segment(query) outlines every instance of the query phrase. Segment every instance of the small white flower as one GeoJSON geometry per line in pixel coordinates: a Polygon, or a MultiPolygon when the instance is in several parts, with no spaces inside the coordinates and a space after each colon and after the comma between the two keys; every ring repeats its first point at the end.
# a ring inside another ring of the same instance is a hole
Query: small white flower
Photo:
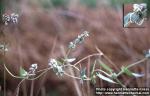
{"type": "Polygon", "coordinates": [[[3,14],[2,19],[5,24],[6,25],[7,25],[11,22],[15,24],[18,23],[18,19],[19,15],[15,13],[13,13],[9,15],[7,14],[3,14]]]}
{"type": "Polygon", "coordinates": [[[51,67],[56,74],[57,75],[62,76],[64,72],[62,67],[64,66],[58,64],[56,60],[57,59],[49,59],[48,65],[50,66],[50,69],[51,67]]]}
{"type": "Polygon", "coordinates": [[[4,51],[7,52],[8,50],[7,45],[1,44],[0,45],[0,51],[4,51]]]}
{"type": "Polygon", "coordinates": [[[39,68],[38,67],[37,64],[32,64],[31,67],[35,69],[39,68]]]}
{"type": "Polygon", "coordinates": [[[76,46],[76,44],[72,42],[69,43],[69,48],[70,48],[74,49],[76,46]]]}
{"type": "Polygon", "coordinates": [[[84,31],[84,33],[83,33],[85,37],[88,37],[89,36],[89,32],[88,31],[84,31]]]}
{"type": "Polygon", "coordinates": [[[54,59],[49,59],[49,61],[48,65],[52,68],[57,66],[57,61],[54,59]]]}
{"type": "Polygon", "coordinates": [[[55,74],[58,75],[62,76],[64,73],[63,68],[62,70],[62,66],[58,66],[57,69],[58,72],[55,74]]]}
{"type": "Polygon", "coordinates": [[[5,14],[3,14],[2,18],[4,23],[6,24],[4,25],[8,25],[8,21],[9,23],[11,19],[9,15],[5,14]]]}
{"type": "Polygon", "coordinates": [[[73,41],[69,43],[69,48],[75,49],[73,48],[75,48],[77,44],[79,44],[83,42],[85,38],[89,36],[89,32],[88,31],[84,31],[82,34],[78,35],[76,39],[73,41]]]}
{"type": "Polygon", "coordinates": [[[31,64],[31,65],[29,69],[28,75],[31,76],[36,75],[35,72],[38,67],[37,64],[31,64]]]}
{"type": "Polygon", "coordinates": [[[8,51],[8,47],[7,49],[6,47],[4,51],[7,52],[8,51]]]}
{"type": "Polygon", "coordinates": [[[4,45],[2,44],[0,44],[0,49],[4,49],[4,45]]]}
{"type": "Polygon", "coordinates": [[[10,17],[11,17],[11,19],[14,24],[17,23],[18,23],[18,19],[19,15],[15,13],[12,13],[10,17]]]}

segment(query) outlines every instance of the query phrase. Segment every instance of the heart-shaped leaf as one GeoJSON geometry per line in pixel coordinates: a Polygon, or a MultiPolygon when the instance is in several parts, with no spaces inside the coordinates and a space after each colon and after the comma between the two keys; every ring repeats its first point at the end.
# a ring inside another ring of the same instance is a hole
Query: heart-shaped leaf
{"type": "Polygon", "coordinates": [[[21,77],[26,77],[28,73],[27,74],[27,70],[26,72],[22,67],[20,67],[20,71],[19,72],[21,77]]]}

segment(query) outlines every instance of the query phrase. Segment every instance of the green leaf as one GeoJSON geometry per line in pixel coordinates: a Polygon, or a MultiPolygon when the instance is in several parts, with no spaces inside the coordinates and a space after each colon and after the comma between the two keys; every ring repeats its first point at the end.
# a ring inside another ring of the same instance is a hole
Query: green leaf
{"type": "Polygon", "coordinates": [[[96,74],[99,78],[104,80],[110,83],[116,83],[116,82],[109,78],[103,75],[98,72],[96,74]]]}
{"type": "Polygon", "coordinates": [[[129,71],[127,67],[122,66],[122,68],[121,68],[123,72],[124,73],[128,75],[129,76],[133,76],[132,72],[130,70],[129,71]]]}
{"type": "Polygon", "coordinates": [[[21,77],[26,77],[27,75],[27,71],[25,71],[21,66],[19,72],[21,77]]]}
{"type": "Polygon", "coordinates": [[[101,61],[99,60],[100,67],[101,65],[105,70],[110,72],[111,74],[113,70],[108,66],[101,61]]]}

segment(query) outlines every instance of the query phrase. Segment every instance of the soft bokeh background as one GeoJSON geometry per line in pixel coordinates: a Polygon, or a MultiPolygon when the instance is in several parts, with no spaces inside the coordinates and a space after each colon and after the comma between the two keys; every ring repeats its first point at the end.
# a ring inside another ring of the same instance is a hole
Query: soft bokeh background
{"type": "MultiPolygon", "coordinates": [[[[8,44],[9,51],[7,52],[4,60],[2,55],[0,56],[1,62],[5,62],[9,70],[16,75],[19,75],[19,69],[21,65],[27,70],[32,63],[38,63],[39,69],[43,68],[48,67],[48,58],[59,58],[63,57],[64,53],[67,49],[69,42],[73,40],[79,34],[86,30],[90,32],[90,37],[86,39],[84,43],[78,46],[70,55],[70,57],[74,57],[78,60],[93,53],[97,53],[96,46],[107,56],[114,62],[116,66],[112,66],[110,63],[106,62],[109,66],[118,72],[121,66],[130,64],[144,58],[144,50],[150,49],[150,42],[149,23],[150,25],[149,18],[146,22],[146,28],[123,28],[122,21],[123,23],[123,13],[122,7],[123,3],[132,3],[136,2],[140,3],[146,2],[148,6],[150,2],[149,0],[129,0],[4,0],[0,2],[1,15],[5,13],[9,14],[14,12],[19,14],[19,20],[18,24],[14,25],[10,24],[11,25],[5,26],[1,21],[0,29],[5,34],[0,34],[0,41],[5,40],[8,44]]],[[[84,85],[81,85],[78,80],[75,80],[69,77],[63,76],[65,77],[58,78],[53,71],[50,71],[39,79],[35,81],[34,92],[34,96],[95,96],[94,91],[95,87],[119,87],[121,86],[110,84],[97,78],[97,83],[94,85],[89,82],[85,82],[84,85]]],[[[119,78],[127,87],[149,87],[150,83],[150,68],[149,61],[140,64],[132,68],[132,71],[147,74],[141,78],[135,78],[124,75],[119,78]]],[[[15,96],[17,86],[21,79],[16,79],[12,78],[8,73],[6,79],[7,96],[15,96]]],[[[29,96],[30,91],[30,87],[31,81],[25,81],[21,86],[20,92],[19,96],[29,96]]],[[[1,63],[0,70],[0,96],[3,96],[3,67],[1,63]]],[[[87,66],[89,62],[93,65],[94,57],[89,60],[82,62],[82,66],[87,66]]]]}

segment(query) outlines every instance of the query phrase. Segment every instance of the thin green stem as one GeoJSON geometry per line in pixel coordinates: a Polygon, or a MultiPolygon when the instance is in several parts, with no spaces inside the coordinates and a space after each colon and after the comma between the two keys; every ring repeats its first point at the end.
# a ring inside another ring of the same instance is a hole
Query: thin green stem
{"type": "Polygon", "coordinates": [[[71,51],[71,49],[68,49],[67,53],[66,53],[65,57],[66,59],[69,55],[71,51]]]}
{"type": "Polygon", "coordinates": [[[123,87],[123,88],[127,88],[126,87],[118,78],[114,78],[117,82],[117,83],[123,87]]]}
{"type": "MultiPolygon", "coordinates": [[[[6,96],[6,72],[4,67],[3,71],[4,69],[4,96],[6,96]]],[[[5,66],[5,64],[2,65],[5,66]]]]}
{"type": "Polygon", "coordinates": [[[64,60],[62,64],[64,65],[65,64],[65,60],[67,60],[69,55],[71,51],[71,49],[68,49],[64,57],[64,60]]]}
{"type": "Polygon", "coordinates": [[[101,72],[108,76],[109,77],[111,77],[111,75],[104,71],[99,69],[93,70],[96,72],[101,72]]]}
{"type": "Polygon", "coordinates": [[[79,63],[88,58],[95,56],[102,56],[98,53],[94,53],[96,54],[92,54],[85,57],[80,60],[73,65],[75,66],[79,64],[79,63]]]}
{"type": "Polygon", "coordinates": [[[4,69],[6,69],[6,70],[12,77],[20,79],[24,79],[25,77],[16,76],[11,73],[8,69],[4,63],[4,69]]]}
{"type": "Polygon", "coordinates": [[[19,89],[21,84],[25,79],[25,78],[21,80],[17,87],[17,91],[16,96],[20,95],[19,94],[19,89]]]}
{"type": "MultiPolygon", "coordinates": [[[[4,70],[4,96],[6,96],[6,72],[5,67],[4,70]]],[[[6,46],[5,45],[5,39],[4,41],[4,51],[3,49],[4,53],[4,60],[5,60],[5,53],[6,55],[5,50],[6,46]]],[[[3,65],[4,68],[5,64],[5,61],[2,62],[4,62],[3,65]]]]}
{"type": "Polygon", "coordinates": [[[45,71],[48,69],[49,69],[51,68],[46,68],[44,69],[38,70],[37,73],[45,71]]]}
{"type": "MultiPolygon", "coordinates": [[[[82,80],[82,78],[74,76],[71,75],[65,72],[64,71],[64,75],[65,75],[72,78],[82,80]]],[[[87,79],[83,79],[87,81],[88,80],[92,80],[89,78],[85,78],[87,79]]]]}
{"type": "Polygon", "coordinates": [[[141,63],[148,59],[149,58],[144,58],[139,61],[131,64],[126,67],[129,68],[141,63]]]}
{"type": "MultiPolygon", "coordinates": [[[[127,69],[132,67],[143,62],[147,60],[149,58],[145,58],[141,59],[141,60],[131,64],[126,67],[127,69]]],[[[122,69],[117,75],[117,77],[124,73],[124,71],[122,69]]]]}
{"type": "Polygon", "coordinates": [[[69,64],[63,66],[69,66],[74,68],[79,71],[81,70],[77,67],[73,65],[69,64]]]}
{"type": "Polygon", "coordinates": [[[35,80],[39,78],[43,75],[52,68],[49,68],[36,77],[31,79],[29,78],[26,80],[35,80]]]}

